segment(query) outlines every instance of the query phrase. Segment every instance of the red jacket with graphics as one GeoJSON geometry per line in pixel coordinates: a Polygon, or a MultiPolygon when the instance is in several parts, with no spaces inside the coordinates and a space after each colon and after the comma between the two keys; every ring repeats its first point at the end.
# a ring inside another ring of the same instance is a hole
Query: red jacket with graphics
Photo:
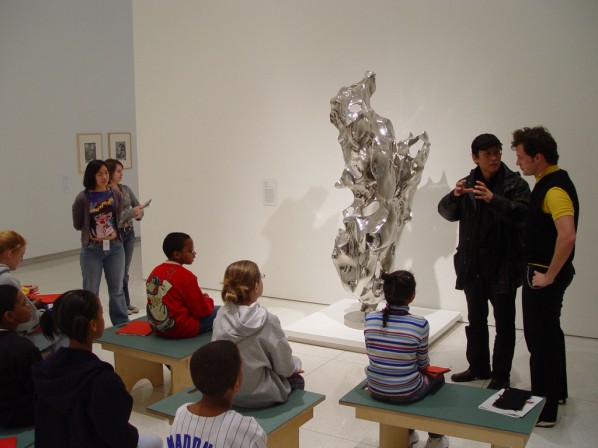
{"type": "Polygon", "coordinates": [[[213,299],[203,293],[198,284],[197,277],[190,271],[178,263],[167,261],[154,268],[149,276],[146,284],[147,296],[147,315],[150,326],[158,335],[170,338],[186,338],[198,336],[200,328],[200,319],[213,313],[214,305],[213,299]]]}

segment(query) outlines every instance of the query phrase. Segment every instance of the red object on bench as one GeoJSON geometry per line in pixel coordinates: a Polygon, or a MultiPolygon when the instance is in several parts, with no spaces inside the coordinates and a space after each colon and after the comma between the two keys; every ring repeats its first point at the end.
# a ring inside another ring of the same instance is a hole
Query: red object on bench
{"type": "Polygon", "coordinates": [[[16,448],[17,444],[17,438],[15,437],[7,437],[9,438],[4,438],[0,439],[0,448],[16,448]]]}
{"type": "Polygon", "coordinates": [[[147,321],[132,321],[125,325],[121,328],[116,331],[116,334],[135,335],[146,336],[152,333],[152,329],[147,321]]]}

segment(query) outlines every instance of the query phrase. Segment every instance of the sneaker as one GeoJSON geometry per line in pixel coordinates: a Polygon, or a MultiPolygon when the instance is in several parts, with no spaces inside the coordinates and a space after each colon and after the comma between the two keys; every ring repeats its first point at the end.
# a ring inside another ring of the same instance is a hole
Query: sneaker
{"type": "Polygon", "coordinates": [[[562,398],[564,399],[559,399],[558,402],[559,405],[565,405],[567,402],[567,398],[562,398]]]}
{"type": "Polygon", "coordinates": [[[139,309],[137,307],[130,305],[127,308],[127,314],[129,315],[139,313],[139,309]]]}
{"type": "Polygon", "coordinates": [[[410,431],[409,436],[409,447],[412,448],[419,443],[419,436],[417,432],[418,431],[410,431]]]}
{"type": "Polygon", "coordinates": [[[449,441],[447,437],[443,435],[444,436],[442,436],[438,438],[429,437],[425,446],[425,448],[448,448],[449,446],[449,441]]]}
{"type": "Polygon", "coordinates": [[[535,425],[536,427],[547,428],[552,428],[556,425],[556,421],[546,421],[538,420],[535,425]]]}
{"type": "Polygon", "coordinates": [[[453,374],[450,379],[454,382],[469,382],[473,381],[477,379],[481,379],[483,380],[490,379],[491,375],[490,373],[480,375],[470,369],[466,369],[468,370],[459,373],[453,374]]]}

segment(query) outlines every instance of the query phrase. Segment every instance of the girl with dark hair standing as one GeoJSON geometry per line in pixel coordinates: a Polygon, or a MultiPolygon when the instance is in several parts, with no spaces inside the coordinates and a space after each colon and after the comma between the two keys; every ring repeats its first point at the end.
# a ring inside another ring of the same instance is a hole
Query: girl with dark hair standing
{"type": "MultiPolygon", "coordinates": [[[[365,369],[368,387],[373,397],[382,401],[404,403],[416,401],[424,397],[436,385],[444,382],[444,376],[434,378],[423,373],[430,363],[428,353],[429,324],[424,317],[409,314],[409,305],[415,298],[416,283],[413,274],[407,271],[400,270],[392,273],[382,273],[383,291],[387,305],[383,310],[366,314],[364,335],[369,364],[365,369]]],[[[448,448],[449,444],[446,436],[431,433],[425,448],[448,448]]],[[[419,439],[417,433],[410,430],[410,446],[415,445],[419,439]]]]}
{"type": "Polygon", "coordinates": [[[83,288],[99,296],[99,288],[103,271],[107,282],[109,297],[109,313],[112,324],[117,325],[129,321],[123,289],[123,282],[125,266],[125,259],[123,246],[118,231],[118,224],[122,210],[123,199],[120,192],[109,187],[109,174],[106,162],[99,160],[92,160],[86,167],[83,182],[85,189],[78,194],[72,206],[73,225],[75,229],[81,231],[81,247],[80,262],[83,280],[83,288]]]}

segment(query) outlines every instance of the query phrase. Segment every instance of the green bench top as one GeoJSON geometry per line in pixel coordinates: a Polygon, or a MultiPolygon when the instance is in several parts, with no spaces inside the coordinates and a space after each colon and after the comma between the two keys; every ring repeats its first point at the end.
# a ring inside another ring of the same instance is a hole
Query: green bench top
{"type": "Polygon", "coordinates": [[[34,446],[34,426],[29,427],[12,429],[0,428],[0,439],[15,437],[17,438],[17,448],[26,448],[34,446]]]}
{"type": "Polygon", "coordinates": [[[497,391],[483,388],[447,383],[435,390],[424,398],[416,402],[405,404],[395,404],[387,403],[373,399],[368,390],[364,388],[366,382],[365,380],[339,400],[340,404],[356,405],[401,412],[407,414],[472,425],[522,434],[531,434],[544,403],[537,404],[528,414],[521,418],[514,418],[479,409],[478,406],[497,391]]]}
{"type": "MultiPolygon", "coordinates": [[[[138,350],[176,359],[181,359],[191,355],[196,349],[210,342],[212,336],[212,332],[208,332],[197,337],[184,339],[170,339],[159,337],[153,332],[149,335],[145,336],[121,334],[116,334],[116,331],[127,324],[105,328],[104,335],[95,341],[99,343],[107,343],[120,346],[131,349],[138,350]]],[[[147,321],[147,317],[143,316],[134,320],[136,321],[147,321]]]]}
{"type": "MultiPolygon", "coordinates": [[[[287,402],[274,405],[269,407],[256,409],[234,407],[233,409],[245,416],[253,416],[268,435],[307,409],[316,405],[325,399],[325,395],[302,390],[294,390],[289,396],[287,402]]],[[[201,393],[196,388],[191,387],[149,406],[148,409],[161,415],[165,415],[174,418],[177,409],[185,403],[197,402],[201,397],[201,393]]]]}

